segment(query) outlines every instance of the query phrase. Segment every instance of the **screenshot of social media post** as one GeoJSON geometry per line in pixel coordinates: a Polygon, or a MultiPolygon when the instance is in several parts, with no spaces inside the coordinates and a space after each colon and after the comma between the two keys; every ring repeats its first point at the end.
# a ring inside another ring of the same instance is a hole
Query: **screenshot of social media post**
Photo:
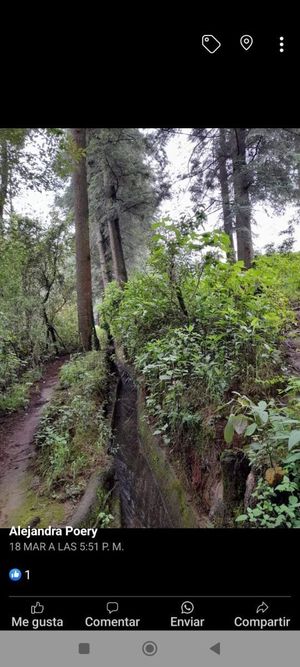
{"type": "MultiPolygon", "coordinates": [[[[272,665],[282,664],[289,646],[293,652],[299,639],[296,536],[300,527],[300,127],[0,128],[0,609],[3,655],[12,655],[12,667],[35,645],[33,660],[59,658],[81,664],[87,654],[92,665],[100,645],[115,667],[127,650],[132,667],[151,657],[160,665],[182,663],[187,650],[206,657],[208,666],[218,659],[231,659],[230,665],[255,659],[258,663],[273,634],[272,665]],[[236,663],[229,649],[229,637],[234,634],[236,663]]],[[[222,43],[212,35],[203,35],[202,46],[213,56],[222,43]]],[[[255,46],[252,35],[243,34],[239,47],[247,53],[255,46]]]]}

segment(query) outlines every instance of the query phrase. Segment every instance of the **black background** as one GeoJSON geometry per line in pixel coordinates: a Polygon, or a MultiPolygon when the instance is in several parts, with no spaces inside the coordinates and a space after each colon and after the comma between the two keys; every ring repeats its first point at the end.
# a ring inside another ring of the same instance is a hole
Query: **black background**
{"type": "MultiPolygon", "coordinates": [[[[105,605],[108,600],[117,600],[120,604],[120,615],[143,616],[142,628],[169,629],[169,615],[179,615],[181,601],[192,600],[195,604],[195,615],[207,618],[206,629],[233,629],[232,620],[236,615],[255,616],[256,607],[264,600],[270,608],[266,617],[288,616],[294,620],[288,629],[299,629],[298,604],[299,599],[298,556],[296,541],[298,531],[273,530],[163,529],[153,529],[98,530],[97,540],[101,543],[98,552],[35,552],[10,551],[9,542],[30,542],[26,538],[10,537],[7,530],[1,530],[1,567],[0,584],[5,604],[1,607],[3,628],[10,629],[10,615],[28,615],[30,604],[38,600],[45,604],[49,616],[65,616],[66,629],[80,628],[86,615],[107,616],[105,605]],[[30,571],[30,581],[25,577],[18,583],[9,582],[8,573],[12,567],[30,571]],[[102,541],[122,543],[124,551],[101,552],[102,541]],[[103,599],[47,599],[43,596],[103,596],[103,599]],[[6,607],[5,598],[13,595],[34,597],[24,600],[11,599],[6,607]]],[[[62,549],[66,542],[92,542],[90,538],[81,537],[76,540],[72,537],[30,538],[35,542],[60,542],[62,549]]]]}

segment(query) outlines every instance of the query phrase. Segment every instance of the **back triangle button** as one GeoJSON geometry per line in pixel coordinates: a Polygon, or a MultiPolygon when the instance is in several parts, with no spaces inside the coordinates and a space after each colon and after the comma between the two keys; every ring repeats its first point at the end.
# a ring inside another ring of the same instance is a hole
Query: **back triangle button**
{"type": "Polygon", "coordinates": [[[216,644],[211,647],[210,646],[210,650],[214,652],[219,655],[220,655],[221,651],[221,647],[220,643],[218,643],[216,644]]]}

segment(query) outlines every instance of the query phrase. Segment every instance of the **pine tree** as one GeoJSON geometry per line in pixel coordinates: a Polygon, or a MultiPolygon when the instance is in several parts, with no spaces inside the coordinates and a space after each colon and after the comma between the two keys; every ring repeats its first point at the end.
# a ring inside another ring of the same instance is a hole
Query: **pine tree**
{"type": "Polygon", "coordinates": [[[219,140],[217,145],[218,165],[218,176],[220,184],[222,205],[224,228],[225,233],[229,236],[231,248],[228,254],[228,259],[233,262],[236,259],[234,245],[234,218],[232,206],[230,198],[230,187],[227,167],[228,157],[229,159],[225,129],[223,128],[219,128],[219,140]]]}
{"type": "Polygon", "coordinates": [[[151,223],[158,205],[165,193],[162,186],[161,169],[157,169],[157,177],[151,165],[155,154],[153,137],[145,134],[136,128],[95,128],[88,131],[88,155],[89,202],[92,221],[92,245],[98,244],[98,261],[101,269],[102,285],[115,278],[121,285],[134,270],[142,268],[148,251],[147,246],[151,223]]]}
{"type": "Polygon", "coordinates": [[[248,168],[246,158],[246,128],[233,128],[231,131],[231,147],[232,173],[234,197],[234,206],[236,221],[237,249],[238,259],[243,260],[246,268],[250,268],[254,256],[251,229],[251,203],[249,193],[249,189],[252,182],[252,176],[248,168]]]}
{"type": "Polygon", "coordinates": [[[190,135],[194,145],[191,154],[190,163],[191,167],[190,174],[192,178],[191,193],[197,209],[202,205],[208,210],[222,210],[224,230],[232,237],[236,234],[238,259],[244,260],[246,266],[250,266],[253,255],[251,224],[255,204],[269,205],[277,213],[282,213],[289,204],[299,201],[297,190],[297,166],[295,142],[298,131],[284,128],[194,128],[190,135]]]}
{"type": "Polygon", "coordinates": [[[89,226],[88,196],[87,189],[86,162],[86,132],[85,128],[72,128],[71,133],[77,153],[74,166],[72,182],[73,188],[75,220],[76,250],[76,268],[77,290],[78,323],[80,336],[83,349],[87,351],[92,349],[92,339],[94,334],[96,345],[98,340],[94,333],[94,328],[92,302],[91,264],[90,257],[89,226]]]}

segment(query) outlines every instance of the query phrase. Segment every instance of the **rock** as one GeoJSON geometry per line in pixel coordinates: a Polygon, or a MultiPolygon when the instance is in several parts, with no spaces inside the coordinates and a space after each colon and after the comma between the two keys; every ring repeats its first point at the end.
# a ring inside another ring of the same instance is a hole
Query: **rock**
{"type": "Polygon", "coordinates": [[[285,474],[285,470],[281,467],[277,466],[269,468],[268,468],[265,473],[265,481],[271,486],[275,486],[280,483],[285,474]]]}
{"type": "Polygon", "coordinates": [[[35,527],[39,522],[40,524],[40,517],[36,516],[36,518],[35,516],[29,524],[30,529],[31,528],[35,527]]]}

